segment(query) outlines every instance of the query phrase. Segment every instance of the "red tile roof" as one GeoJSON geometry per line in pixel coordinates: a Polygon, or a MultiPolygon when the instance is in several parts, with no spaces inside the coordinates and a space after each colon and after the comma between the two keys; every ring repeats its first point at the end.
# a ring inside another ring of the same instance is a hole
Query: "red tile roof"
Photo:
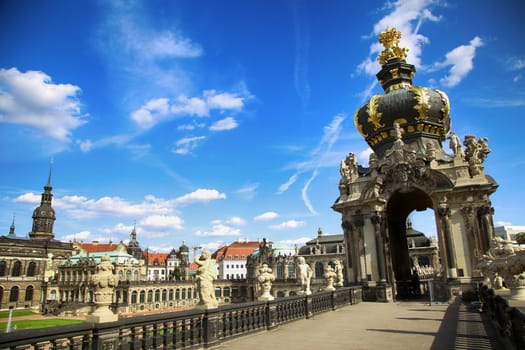
{"type": "Polygon", "coordinates": [[[236,255],[240,261],[244,255],[244,260],[251,254],[252,254],[255,249],[259,248],[262,243],[254,241],[249,242],[234,242],[230,245],[221,247],[217,251],[212,254],[212,257],[218,262],[223,259],[229,259],[230,256],[233,261],[236,255]]]}
{"type": "Polygon", "coordinates": [[[121,250],[119,251],[127,251],[127,246],[123,243],[121,242],[117,244],[113,243],[81,243],[78,245],[82,251],[86,252],[87,253],[110,252],[121,250]]]}
{"type": "Polygon", "coordinates": [[[165,265],[166,263],[167,257],[170,255],[167,253],[151,253],[147,251],[146,250],[143,254],[146,259],[147,259],[148,263],[148,265],[155,265],[155,260],[157,260],[159,266],[160,265],[165,265]]]}

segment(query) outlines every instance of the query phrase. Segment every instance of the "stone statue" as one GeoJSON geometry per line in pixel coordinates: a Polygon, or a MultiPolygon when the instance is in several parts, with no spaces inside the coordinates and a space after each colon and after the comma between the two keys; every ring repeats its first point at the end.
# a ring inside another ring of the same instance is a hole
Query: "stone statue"
{"type": "Polygon", "coordinates": [[[469,171],[471,176],[473,176],[481,174],[484,168],[482,164],[488,155],[491,151],[487,144],[488,138],[484,137],[477,140],[475,136],[471,135],[466,135],[463,143],[466,147],[465,156],[466,161],[469,163],[469,171]]]}
{"type": "Polygon", "coordinates": [[[326,291],[334,291],[335,289],[334,284],[335,278],[336,280],[337,275],[333,267],[329,265],[326,266],[326,271],[324,275],[325,279],[326,279],[327,285],[325,288],[326,291]]]}
{"type": "Polygon", "coordinates": [[[216,277],[217,271],[215,266],[215,262],[212,260],[210,252],[205,250],[198,259],[195,257],[195,263],[199,266],[197,270],[197,285],[200,299],[198,305],[197,303],[197,308],[204,309],[209,309],[218,307],[218,302],[215,297],[215,290],[213,285],[213,281],[216,277]]]}
{"type": "Polygon", "coordinates": [[[86,317],[87,322],[105,322],[116,321],[119,315],[115,315],[109,308],[113,300],[113,295],[114,289],[118,283],[118,279],[114,274],[114,266],[111,264],[109,255],[106,255],[101,257],[101,263],[96,266],[96,273],[91,276],[90,283],[94,288],[94,299],[96,307],[94,312],[86,317]]]}
{"type": "Polygon", "coordinates": [[[354,153],[349,153],[345,160],[342,160],[340,164],[340,174],[342,178],[345,182],[348,182],[352,180],[355,175],[357,175],[357,159],[354,153]]]}
{"type": "Polygon", "coordinates": [[[267,264],[263,264],[259,270],[258,280],[261,286],[262,290],[262,295],[257,300],[267,300],[269,301],[274,300],[274,297],[270,294],[272,283],[275,279],[275,277],[272,272],[272,270],[267,264]]]}
{"type": "Polygon", "coordinates": [[[464,158],[465,154],[461,146],[461,143],[459,138],[455,133],[451,131],[449,134],[448,139],[450,140],[449,143],[449,147],[453,152],[455,156],[455,157],[464,158]]]}
{"type": "Polygon", "coordinates": [[[500,273],[496,272],[495,275],[494,279],[493,284],[494,289],[499,290],[504,288],[503,283],[503,278],[498,274],[500,273]]]}
{"type": "Polygon", "coordinates": [[[342,287],[344,284],[343,270],[343,266],[340,260],[336,259],[334,262],[335,267],[336,279],[334,286],[338,287],[342,287]]]}
{"type": "Polygon", "coordinates": [[[302,289],[302,293],[308,295],[312,293],[310,289],[310,287],[311,279],[313,275],[313,271],[309,265],[306,262],[304,257],[298,257],[297,260],[297,264],[299,272],[300,281],[302,289]]]}

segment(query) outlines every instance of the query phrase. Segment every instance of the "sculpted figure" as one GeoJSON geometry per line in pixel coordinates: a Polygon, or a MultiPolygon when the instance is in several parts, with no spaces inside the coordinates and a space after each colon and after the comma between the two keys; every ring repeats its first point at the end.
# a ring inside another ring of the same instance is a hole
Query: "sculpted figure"
{"type": "Polygon", "coordinates": [[[334,263],[335,266],[336,280],[334,284],[334,285],[338,287],[342,287],[344,283],[343,270],[343,266],[340,260],[335,260],[334,263]]]}
{"type": "Polygon", "coordinates": [[[207,251],[203,251],[200,257],[195,259],[195,263],[199,265],[197,272],[197,284],[199,295],[200,300],[197,307],[205,309],[215,308],[218,307],[218,302],[215,297],[215,290],[213,285],[213,281],[216,277],[216,271],[215,262],[211,258],[211,254],[207,251]]]}
{"type": "Polygon", "coordinates": [[[115,321],[118,319],[118,315],[113,313],[113,311],[109,308],[113,300],[113,295],[114,289],[118,282],[117,278],[113,272],[115,267],[111,264],[109,255],[106,255],[101,258],[101,263],[96,266],[96,273],[90,277],[90,283],[95,289],[94,295],[95,309],[93,313],[89,314],[85,319],[89,322],[106,322],[115,321]]]}
{"type": "Polygon", "coordinates": [[[112,302],[113,292],[114,287],[116,286],[118,282],[116,277],[113,273],[114,267],[110,262],[110,257],[106,255],[101,258],[101,262],[96,268],[96,274],[91,276],[91,282],[95,289],[95,302],[98,304],[102,304],[106,303],[110,304],[112,302]]]}
{"type": "Polygon", "coordinates": [[[334,291],[335,289],[334,284],[335,278],[336,280],[337,275],[334,269],[334,268],[329,265],[326,266],[326,271],[324,275],[325,279],[326,279],[327,285],[325,288],[326,291],[334,291]]]}
{"type": "Polygon", "coordinates": [[[302,291],[304,294],[309,295],[311,294],[310,286],[312,275],[313,277],[313,271],[309,265],[306,262],[304,257],[298,257],[297,261],[297,265],[299,270],[300,284],[301,282],[302,291]]]}
{"type": "Polygon", "coordinates": [[[270,293],[272,285],[272,283],[275,279],[275,277],[272,272],[272,270],[267,264],[263,264],[259,270],[260,273],[258,277],[258,280],[261,286],[262,290],[262,295],[257,299],[262,300],[274,300],[274,298],[270,293]]]}
{"type": "Polygon", "coordinates": [[[461,143],[459,138],[455,133],[451,131],[449,134],[448,139],[450,140],[449,145],[449,147],[453,152],[456,157],[459,157],[464,158],[465,154],[462,148],[461,143]]]}

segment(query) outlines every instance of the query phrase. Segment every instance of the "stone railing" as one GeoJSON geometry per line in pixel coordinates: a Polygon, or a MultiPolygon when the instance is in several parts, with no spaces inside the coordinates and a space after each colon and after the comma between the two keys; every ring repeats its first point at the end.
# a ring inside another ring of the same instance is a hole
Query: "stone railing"
{"type": "Polygon", "coordinates": [[[238,304],[233,304],[210,310],[194,310],[138,316],[105,323],[87,323],[30,330],[21,330],[0,334],[0,349],[18,350],[23,349],[173,349],[208,348],[230,339],[252,333],[265,331],[294,320],[308,318],[316,314],[333,310],[340,307],[360,302],[362,298],[361,286],[340,288],[335,291],[317,293],[306,296],[294,296],[268,301],[260,301],[238,304]]]}
{"type": "Polygon", "coordinates": [[[498,333],[500,339],[505,346],[505,348],[512,349],[525,349],[525,316],[522,311],[515,307],[510,307],[507,301],[503,297],[496,295],[493,289],[490,289],[486,286],[482,286],[479,291],[480,299],[482,303],[482,307],[483,311],[487,312],[492,322],[498,333]]]}

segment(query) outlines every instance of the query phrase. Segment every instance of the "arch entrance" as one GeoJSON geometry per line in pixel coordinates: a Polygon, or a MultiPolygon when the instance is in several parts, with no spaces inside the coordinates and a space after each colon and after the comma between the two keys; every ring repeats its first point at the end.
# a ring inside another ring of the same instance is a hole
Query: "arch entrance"
{"type": "MultiPolygon", "coordinates": [[[[419,261],[419,256],[414,252],[410,255],[409,249],[416,250],[424,247],[417,247],[413,240],[409,241],[407,229],[411,229],[411,225],[407,226],[408,218],[413,211],[423,211],[433,207],[431,198],[421,190],[416,189],[409,192],[402,192],[398,191],[393,194],[387,203],[386,216],[386,228],[389,233],[389,246],[391,266],[391,276],[390,280],[394,282],[394,293],[399,298],[418,297],[424,294],[420,290],[416,290],[420,281],[419,261]]],[[[428,261],[429,267],[432,263],[427,255],[423,255],[428,261]]]]}

